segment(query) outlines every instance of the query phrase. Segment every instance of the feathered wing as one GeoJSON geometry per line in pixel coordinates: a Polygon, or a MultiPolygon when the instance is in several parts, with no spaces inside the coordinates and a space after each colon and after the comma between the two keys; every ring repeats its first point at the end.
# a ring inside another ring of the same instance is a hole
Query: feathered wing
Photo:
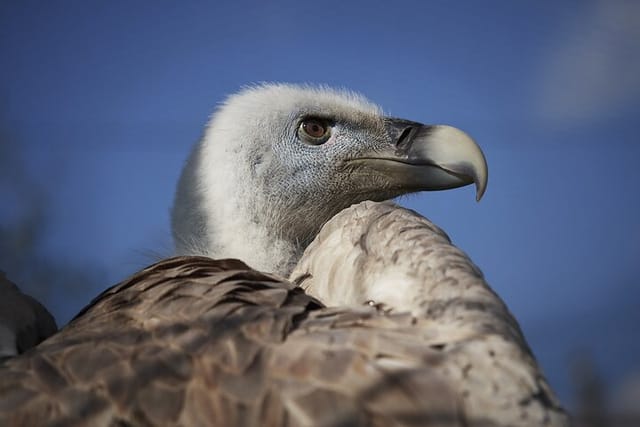
{"type": "MultiPolygon", "coordinates": [[[[45,422],[54,425],[110,425],[120,423],[139,425],[372,425],[407,419],[403,425],[424,425],[425,416],[434,417],[433,407],[454,421],[460,419],[456,398],[448,392],[446,385],[411,375],[412,371],[387,372],[375,363],[375,354],[390,343],[385,335],[393,332],[395,320],[385,318],[372,307],[328,309],[286,281],[254,271],[234,259],[218,261],[196,257],[179,257],[158,263],[99,296],[84,312],[60,332],[29,353],[9,361],[0,370],[0,425],[38,425],[45,422]],[[433,402],[422,400],[428,390],[432,391],[433,402]]],[[[406,346],[410,336],[399,336],[406,346]]]]}
{"type": "MultiPolygon", "coordinates": [[[[406,312],[386,312],[384,306],[327,307],[286,280],[254,271],[239,261],[181,257],[159,262],[102,294],[62,331],[23,356],[10,360],[0,370],[0,425],[37,425],[43,422],[60,425],[152,425],[379,426],[562,425],[565,419],[541,376],[522,386],[520,371],[537,372],[534,362],[516,329],[513,336],[489,329],[447,343],[447,337],[434,320],[406,312]],[[484,342],[494,343],[497,351],[510,350],[512,359],[490,356],[484,342]],[[525,400],[519,390],[523,387],[538,391],[525,400]],[[505,393],[495,393],[496,388],[513,391],[511,401],[505,401],[505,393]],[[496,382],[496,371],[515,371],[496,382]],[[480,407],[494,396],[498,397],[495,406],[480,407]],[[508,411],[497,411],[496,405],[511,405],[508,411]],[[488,398],[468,398],[473,393],[484,393],[488,398]]],[[[300,282],[317,279],[321,275],[312,269],[299,275],[300,282]]],[[[378,215],[375,204],[363,210],[378,215]]],[[[367,222],[361,215],[355,214],[355,223],[367,222]]]]}
{"type": "Polygon", "coordinates": [[[462,412],[470,425],[485,422],[501,425],[566,425],[568,420],[531,352],[517,322],[504,303],[485,281],[481,272],[466,255],[452,244],[448,236],[429,220],[410,210],[388,203],[363,202],[341,212],[325,225],[291,274],[291,279],[327,305],[341,304],[356,305],[368,301],[381,307],[389,319],[408,318],[405,325],[395,324],[389,341],[393,346],[403,333],[413,344],[411,349],[378,353],[377,358],[386,358],[390,364],[405,363],[412,358],[417,358],[421,373],[435,368],[438,377],[460,401],[462,412]],[[422,363],[427,360],[438,360],[437,364],[422,363]]]}

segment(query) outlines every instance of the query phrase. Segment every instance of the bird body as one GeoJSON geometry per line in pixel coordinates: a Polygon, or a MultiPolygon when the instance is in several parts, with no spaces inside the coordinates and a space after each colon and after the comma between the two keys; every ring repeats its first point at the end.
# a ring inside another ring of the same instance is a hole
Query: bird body
{"type": "Polygon", "coordinates": [[[487,185],[487,165],[481,150],[467,134],[450,126],[428,125],[385,116],[378,107],[353,93],[325,88],[275,84],[251,87],[229,98],[214,115],[202,139],[189,157],[178,185],[172,216],[172,229],[178,257],[159,262],[100,295],[67,326],[33,350],[0,366],[0,425],[36,425],[45,420],[50,425],[379,426],[564,426],[568,421],[538,367],[512,314],[485,282],[478,268],[433,224],[413,212],[380,201],[415,191],[448,189],[474,183],[480,199],[487,185]]]}
{"type": "Polygon", "coordinates": [[[366,202],[346,210],[326,224],[293,273],[300,285],[250,269],[239,261],[189,257],[173,258],[154,265],[102,294],[73,321],[34,351],[7,362],[0,370],[0,425],[36,425],[45,418],[52,425],[140,425],[389,426],[566,426],[566,418],[534,361],[515,320],[466,256],[454,247],[439,229],[417,214],[391,205],[366,202]],[[407,276],[411,283],[393,282],[373,271],[358,275],[358,264],[369,264],[377,260],[400,269],[405,262],[420,266],[415,277],[407,276]],[[359,291],[346,303],[328,307],[309,294],[328,296],[337,291],[331,280],[354,280],[359,291]],[[377,291],[377,279],[385,286],[399,285],[413,291],[400,306],[392,299],[365,304],[377,291]],[[334,249],[342,241],[352,248],[337,265],[324,263],[317,255],[334,249]],[[337,268],[350,268],[349,260],[355,261],[350,275],[334,276],[337,268]],[[415,246],[397,245],[404,235],[415,241],[415,246]],[[392,240],[378,239],[381,234],[390,236],[392,240]],[[353,238],[365,245],[353,245],[353,238]]]}

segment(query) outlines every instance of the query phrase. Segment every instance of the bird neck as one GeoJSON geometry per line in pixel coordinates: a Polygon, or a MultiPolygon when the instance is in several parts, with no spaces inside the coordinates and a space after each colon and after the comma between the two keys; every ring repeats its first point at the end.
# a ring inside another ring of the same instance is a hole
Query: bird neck
{"type": "Polygon", "coordinates": [[[213,168],[201,145],[191,155],[180,179],[172,212],[172,230],[177,255],[200,255],[215,258],[238,258],[253,268],[286,276],[290,272],[302,253],[303,249],[296,239],[286,237],[286,227],[280,222],[278,213],[265,207],[269,206],[259,191],[242,181],[241,175],[249,176],[251,172],[229,169],[228,164],[235,164],[232,160],[220,161],[221,167],[213,168]],[[224,185],[215,185],[229,180],[238,183],[232,192],[224,185]]]}
{"type": "Polygon", "coordinates": [[[229,224],[230,218],[224,221],[225,227],[214,227],[213,245],[214,253],[210,254],[213,258],[237,258],[246,263],[251,267],[260,271],[275,273],[287,277],[300,257],[304,248],[297,247],[296,243],[285,238],[279,233],[264,223],[243,215],[239,215],[231,220],[233,224],[229,224]]]}

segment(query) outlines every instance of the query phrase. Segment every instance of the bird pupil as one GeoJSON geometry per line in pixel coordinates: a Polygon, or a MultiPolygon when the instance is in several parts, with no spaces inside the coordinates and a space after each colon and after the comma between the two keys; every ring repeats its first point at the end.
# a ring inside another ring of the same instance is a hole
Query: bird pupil
{"type": "Polygon", "coordinates": [[[310,121],[305,123],[304,122],[304,127],[308,134],[313,137],[318,138],[323,136],[325,132],[325,130],[324,126],[316,121],[310,121]]]}

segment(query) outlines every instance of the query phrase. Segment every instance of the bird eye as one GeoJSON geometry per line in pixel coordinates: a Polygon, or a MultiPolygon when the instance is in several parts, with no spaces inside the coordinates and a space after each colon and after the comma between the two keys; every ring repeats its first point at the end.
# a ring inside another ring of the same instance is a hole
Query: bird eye
{"type": "Polygon", "coordinates": [[[324,143],[329,139],[331,133],[329,124],[325,121],[321,119],[311,118],[307,118],[302,121],[299,128],[299,134],[306,142],[317,145],[324,143]]]}

